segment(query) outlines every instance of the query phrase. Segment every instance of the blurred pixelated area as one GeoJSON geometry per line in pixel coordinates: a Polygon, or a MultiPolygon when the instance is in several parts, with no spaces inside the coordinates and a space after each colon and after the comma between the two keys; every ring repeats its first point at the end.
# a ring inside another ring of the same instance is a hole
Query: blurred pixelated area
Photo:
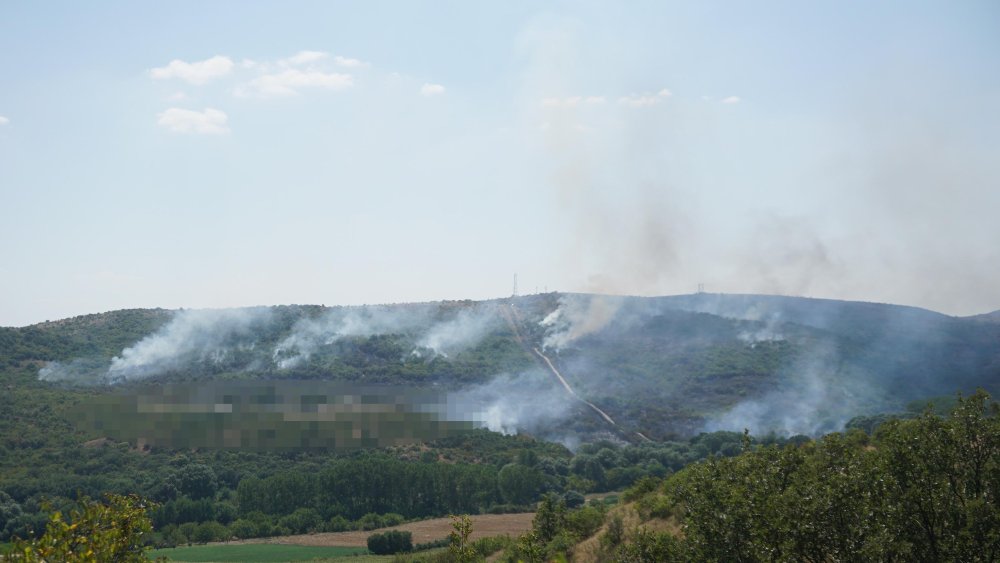
{"type": "Polygon", "coordinates": [[[119,441],[126,441],[139,448],[214,448],[260,450],[339,450],[395,446],[439,439],[470,431],[477,425],[468,420],[448,420],[445,394],[426,390],[337,384],[312,381],[210,382],[148,386],[106,395],[98,395],[74,409],[75,421],[81,429],[119,441]]]}

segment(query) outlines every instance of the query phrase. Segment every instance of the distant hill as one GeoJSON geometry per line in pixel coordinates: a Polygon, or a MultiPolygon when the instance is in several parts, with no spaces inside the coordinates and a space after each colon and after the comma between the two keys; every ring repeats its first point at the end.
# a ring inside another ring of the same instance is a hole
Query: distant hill
{"type": "Polygon", "coordinates": [[[330,307],[302,305],[212,310],[127,310],[78,317],[19,328],[0,328],[0,374],[9,386],[47,390],[68,397],[105,393],[137,384],[262,379],[321,380],[440,389],[467,394],[508,430],[515,428],[554,437],[614,434],[629,440],[638,434],[654,439],[720,429],[813,434],[838,429],[856,415],[900,411],[913,402],[983,387],[995,394],[1000,383],[1000,311],[963,319],[905,306],[776,296],[703,294],[662,297],[631,297],[552,293],[478,302],[464,301],[358,307],[330,307]],[[595,410],[572,397],[540,356],[544,354],[578,396],[592,403],[595,410]],[[602,411],[619,425],[613,429],[596,411],[602,411]]]}
{"type": "Polygon", "coordinates": [[[983,322],[996,323],[1000,323],[1000,310],[999,310],[983,314],[966,317],[968,319],[983,322]]]}

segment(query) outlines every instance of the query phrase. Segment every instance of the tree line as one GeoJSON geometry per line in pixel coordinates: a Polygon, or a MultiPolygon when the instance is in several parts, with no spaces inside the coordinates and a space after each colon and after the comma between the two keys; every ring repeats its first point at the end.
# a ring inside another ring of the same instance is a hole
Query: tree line
{"type": "Polygon", "coordinates": [[[886,420],[871,436],[858,429],[827,435],[815,441],[781,447],[753,445],[747,435],[742,455],[729,458],[711,458],[692,465],[663,482],[643,481],[633,492],[638,512],[646,518],[657,518],[679,524],[681,533],[651,532],[642,525],[625,534],[611,559],[626,561],[813,562],[848,561],[925,562],[952,561],[986,562],[1000,560],[1000,408],[980,391],[967,399],[960,399],[949,417],[939,416],[929,409],[917,418],[886,420]]]}

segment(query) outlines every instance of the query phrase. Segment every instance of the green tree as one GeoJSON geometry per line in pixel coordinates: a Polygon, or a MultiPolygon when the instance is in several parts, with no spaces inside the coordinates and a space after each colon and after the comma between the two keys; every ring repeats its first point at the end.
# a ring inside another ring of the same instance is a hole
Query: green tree
{"type": "Polygon", "coordinates": [[[119,562],[148,561],[143,537],[151,532],[151,523],[146,511],[151,507],[150,503],[136,496],[107,495],[104,503],[82,498],[66,519],[60,511],[52,512],[44,534],[40,537],[29,540],[16,539],[7,557],[13,561],[40,562],[93,563],[110,561],[119,562]]]}
{"type": "Polygon", "coordinates": [[[498,484],[501,495],[506,502],[513,504],[526,504],[534,501],[544,485],[545,477],[541,472],[534,468],[512,463],[504,466],[498,474],[498,484]]]}
{"type": "Polygon", "coordinates": [[[538,537],[544,543],[551,541],[559,532],[565,528],[566,522],[566,508],[564,503],[556,494],[547,494],[543,498],[539,505],[536,513],[533,519],[532,526],[538,537]]]}
{"type": "Polygon", "coordinates": [[[451,560],[460,563],[468,563],[476,560],[478,556],[470,540],[472,529],[472,522],[470,518],[464,514],[460,516],[449,516],[452,520],[453,531],[449,535],[449,543],[448,552],[451,560]]]}
{"type": "Polygon", "coordinates": [[[214,497],[218,487],[218,480],[214,470],[210,467],[203,464],[194,463],[183,466],[175,475],[174,479],[177,489],[183,494],[194,500],[214,497]]]}
{"type": "Polygon", "coordinates": [[[894,507],[895,527],[910,556],[917,561],[992,561],[1000,558],[1000,419],[996,403],[988,404],[989,397],[981,391],[966,399],[959,398],[951,417],[941,418],[929,410],[916,420],[885,422],[877,436],[880,451],[884,457],[885,470],[890,478],[889,500],[894,507]]]}
{"type": "Polygon", "coordinates": [[[238,538],[243,539],[255,537],[258,535],[258,528],[251,520],[240,518],[228,525],[232,535],[238,538]]]}
{"type": "Polygon", "coordinates": [[[295,533],[302,534],[312,531],[319,526],[322,521],[318,512],[311,508],[299,508],[289,515],[279,519],[278,523],[295,533]]]}
{"type": "Polygon", "coordinates": [[[680,505],[684,528],[683,546],[694,559],[701,561],[993,561],[1000,559],[1000,415],[982,392],[960,401],[947,419],[929,411],[917,419],[884,421],[870,447],[867,436],[858,430],[832,434],[802,446],[762,447],[732,458],[711,458],[674,475],[666,484],[669,500],[680,505]]]}
{"type": "Polygon", "coordinates": [[[9,495],[2,491],[0,491],[0,537],[2,537],[2,533],[8,523],[13,521],[22,514],[22,509],[20,505],[12,499],[9,495]]]}

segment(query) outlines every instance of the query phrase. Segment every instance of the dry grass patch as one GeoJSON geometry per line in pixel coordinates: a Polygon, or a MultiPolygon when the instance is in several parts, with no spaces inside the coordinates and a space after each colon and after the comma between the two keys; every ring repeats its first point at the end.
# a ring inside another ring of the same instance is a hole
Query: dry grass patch
{"type": "Polygon", "coordinates": [[[616,516],[621,517],[626,538],[637,529],[642,528],[656,532],[667,532],[675,536],[682,536],[682,531],[679,523],[673,515],[667,520],[656,518],[642,521],[634,502],[612,508],[608,513],[605,522],[594,535],[575,546],[570,553],[570,560],[576,563],[596,563],[606,560],[605,554],[602,552],[601,539],[605,534],[612,519],[616,516]]]}

